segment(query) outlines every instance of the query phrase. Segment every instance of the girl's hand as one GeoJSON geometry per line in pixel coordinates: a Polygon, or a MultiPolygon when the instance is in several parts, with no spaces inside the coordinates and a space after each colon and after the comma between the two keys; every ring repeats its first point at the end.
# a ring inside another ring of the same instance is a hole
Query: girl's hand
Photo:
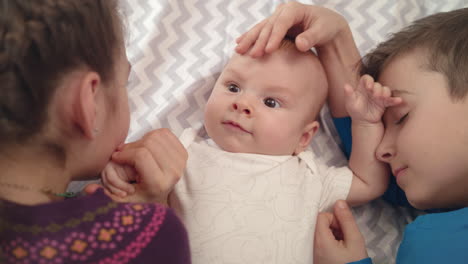
{"type": "MultiPolygon", "coordinates": [[[[125,174],[129,181],[137,181],[133,186],[135,188],[134,193],[122,197],[115,195],[106,189],[105,192],[114,200],[120,202],[157,202],[167,204],[167,199],[168,195],[182,175],[185,169],[188,156],[187,152],[176,136],[169,129],[157,129],[148,133],[140,140],[125,145],[112,155],[112,161],[121,166],[126,166],[132,168],[132,170],[125,169],[125,174]]],[[[94,183],[85,187],[85,193],[91,193],[100,187],[94,183]]],[[[127,188],[124,183],[122,189],[127,188]]],[[[112,183],[117,186],[116,182],[112,183]]]]}

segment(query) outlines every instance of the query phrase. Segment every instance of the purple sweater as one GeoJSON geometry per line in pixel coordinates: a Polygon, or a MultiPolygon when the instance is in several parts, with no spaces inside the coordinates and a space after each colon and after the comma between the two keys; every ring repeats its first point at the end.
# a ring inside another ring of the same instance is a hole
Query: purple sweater
{"type": "Polygon", "coordinates": [[[190,254],[186,230],[172,210],[158,204],[133,204],[115,203],[100,190],[92,195],[34,206],[26,206],[0,200],[0,263],[160,263],[169,264],[173,263],[182,264],[190,263],[190,254]]]}

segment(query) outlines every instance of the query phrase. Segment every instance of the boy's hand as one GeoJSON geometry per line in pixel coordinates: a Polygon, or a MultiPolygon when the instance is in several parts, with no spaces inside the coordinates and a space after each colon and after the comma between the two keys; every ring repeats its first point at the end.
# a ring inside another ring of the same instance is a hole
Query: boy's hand
{"type": "Polygon", "coordinates": [[[133,194],[135,192],[135,188],[131,182],[139,182],[139,178],[137,174],[133,168],[129,166],[125,165],[121,165],[114,162],[110,161],[102,172],[101,175],[101,180],[104,188],[112,194],[124,198],[129,194],[133,194]]]}
{"type": "Polygon", "coordinates": [[[307,51],[315,46],[321,46],[325,45],[336,37],[339,33],[348,28],[346,20],[339,14],[329,9],[323,7],[303,4],[296,2],[290,2],[278,6],[273,14],[256,25],[247,32],[240,36],[236,41],[238,44],[235,50],[242,55],[252,47],[249,54],[254,57],[259,57],[266,53],[270,53],[277,49],[282,39],[286,36],[294,38],[297,48],[301,51],[307,51]]]}
{"type": "MultiPolygon", "coordinates": [[[[137,182],[133,186],[135,189],[134,193],[123,197],[114,194],[106,189],[105,192],[113,199],[120,202],[157,202],[166,204],[168,195],[184,172],[188,156],[187,152],[176,136],[169,129],[158,129],[148,133],[140,140],[125,145],[112,155],[112,161],[120,166],[109,167],[107,180],[113,179],[113,182],[108,181],[106,187],[112,186],[117,189],[126,190],[128,182],[126,179],[137,182]],[[111,169],[123,170],[126,173],[115,173],[111,169]],[[132,170],[127,170],[124,166],[132,168],[132,170]]],[[[90,186],[88,190],[94,190],[96,186],[90,186]]]]}
{"type": "Polygon", "coordinates": [[[361,260],[368,257],[366,250],[364,238],[360,232],[349,207],[346,202],[341,200],[336,202],[333,214],[327,212],[319,214],[316,227],[314,246],[314,264],[342,264],[361,260]]]}
{"type": "Polygon", "coordinates": [[[384,86],[377,82],[369,75],[363,75],[360,80],[357,88],[353,88],[350,84],[344,86],[346,98],[345,105],[347,111],[354,122],[369,123],[374,124],[380,122],[386,108],[400,104],[403,100],[399,97],[391,97],[391,91],[388,87],[384,86]]]}

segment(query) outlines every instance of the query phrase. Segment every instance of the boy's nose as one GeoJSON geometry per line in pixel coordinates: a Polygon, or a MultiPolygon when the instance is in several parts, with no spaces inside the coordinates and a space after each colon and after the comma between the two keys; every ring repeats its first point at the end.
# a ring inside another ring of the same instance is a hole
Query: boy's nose
{"type": "Polygon", "coordinates": [[[386,163],[390,163],[390,162],[395,155],[396,151],[393,140],[392,135],[385,133],[383,138],[381,142],[378,146],[376,152],[376,158],[381,161],[386,163]]]}

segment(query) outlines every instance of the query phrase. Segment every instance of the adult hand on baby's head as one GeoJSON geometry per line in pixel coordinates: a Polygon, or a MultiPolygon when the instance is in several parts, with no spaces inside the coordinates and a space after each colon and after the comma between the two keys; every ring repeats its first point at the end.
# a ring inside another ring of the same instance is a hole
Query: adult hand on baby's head
{"type": "Polygon", "coordinates": [[[236,41],[238,44],[235,50],[242,55],[251,48],[250,55],[254,57],[262,56],[265,53],[270,53],[277,49],[282,39],[286,36],[294,38],[297,48],[301,51],[306,51],[315,46],[320,46],[325,45],[337,37],[338,34],[348,27],[346,20],[339,14],[329,9],[323,7],[303,4],[295,2],[288,3],[279,5],[273,14],[259,23],[242,35],[236,41]]]}
{"type": "MultiPolygon", "coordinates": [[[[107,167],[109,174],[105,183],[106,187],[112,186],[116,191],[111,192],[106,189],[105,192],[114,200],[120,202],[157,202],[166,204],[168,195],[184,172],[188,156],[187,152],[176,136],[169,129],[157,129],[146,134],[142,139],[125,145],[112,155],[112,161],[116,163],[111,168],[107,167]],[[137,182],[132,186],[135,188],[134,192],[124,196],[112,194],[119,193],[117,190],[125,191],[126,185],[129,185],[128,181],[135,181],[137,182]],[[126,170],[121,171],[125,176],[120,178],[115,170],[120,166],[128,166],[133,168],[134,173],[132,176],[132,171],[126,170]],[[112,178],[114,181],[107,181],[112,178]]],[[[94,185],[90,185],[84,190],[93,191],[98,187],[94,185]]]]}
{"type": "Polygon", "coordinates": [[[360,232],[350,209],[347,205],[345,201],[339,201],[335,204],[333,214],[329,213],[320,213],[317,220],[314,244],[314,263],[319,264],[323,263],[330,264],[342,264],[361,260],[368,257],[366,250],[364,238],[360,232]]]}

